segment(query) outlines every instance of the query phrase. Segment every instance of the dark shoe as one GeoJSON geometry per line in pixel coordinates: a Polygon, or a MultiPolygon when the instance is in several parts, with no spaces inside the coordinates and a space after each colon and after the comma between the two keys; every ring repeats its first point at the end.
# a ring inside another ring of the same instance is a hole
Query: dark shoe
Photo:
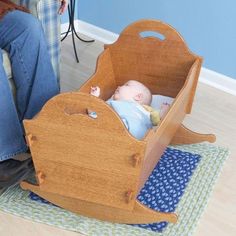
{"type": "Polygon", "coordinates": [[[33,174],[35,174],[34,169],[30,169],[28,170],[27,170],[23,172],[20,173],[22,174],[17,174],[19,175],[14,177],[14,178],[7,182],[0,182],[0,196],[8,189],[10,188],[8,187],[13,187],[18,184],[22,182],[23,180],[27,180],[28,178],[32,178],[33,174]]]}
{"type": "Polygon", "coordinates": [[[23,161],[19,161],[11,159],[1,162],[0,163],[0,182],[6,182],[11,179],[13,179],[11,178],[22,171],[20,170],[24,170],[27,169],[32,168],[33,165],[32,160],[31,158],[23,161]]]}
{"type": "Polygon", "coordinates": [[[26,168],[30,165],[32,165],[32,160],[30,159],[24,160],[26,161],[19,161],[11,159],[1,162],[0,163],[0,181],[4,181],[6,180],[16,173],[17,173],[21,170],[26,168]]]}

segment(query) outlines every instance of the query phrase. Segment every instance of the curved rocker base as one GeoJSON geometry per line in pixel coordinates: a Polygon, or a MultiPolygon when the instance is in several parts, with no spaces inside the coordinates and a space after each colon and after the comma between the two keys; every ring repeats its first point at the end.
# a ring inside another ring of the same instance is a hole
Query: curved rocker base
{"type": "Polygon", "coordinates": [[[116,223],[137,224],[142,224],[158,222],[163,221],[167,221],[173,223],[177,223],[177,215],[174,213],[166,213],[158,212],[146,207],[136,200],[133,211],[130,211],[116,208],[98,204],[90,202],[83,201],[78,199],[66,197],[57,194],[41,191],[39,186],[31,184],[27,182],[21,182],[20,186],[25,190],[29,190],[35,193],[41,197],[56,205],[68,210],[79,214],[85,216],[95,218],[101,220],[108,221],[116,223]]]}
{"type": "Polygon", "coordinates": [[[177,131],[175,135],[171,141],[172,146],[173,145],[182,144],[189,144],[198,143],[202,142],[207,141],[211,143],[215,142],[216,140],[216,136],[213,134],[202,134],[192,131],[184,126],[185,125],[181,125],[177,131]]]}

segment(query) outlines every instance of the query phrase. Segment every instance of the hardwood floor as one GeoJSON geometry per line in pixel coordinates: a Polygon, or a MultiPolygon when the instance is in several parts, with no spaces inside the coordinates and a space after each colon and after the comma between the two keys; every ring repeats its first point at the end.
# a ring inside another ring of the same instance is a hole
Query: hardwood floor
{"type": "MultiPolygon", "coordinates": [[[[201,218],[194,236],[206,236],[210,235],[219,236],[225,235],[230,236],[236,235],[236,226],[235,222],[236,216],[236,129],[236,97],[203,84],[199,83],[193,107],[192,114],[185,118],[184,124],[193,130],[202,133],[215,133],[217,137],[216,144],[230,148],[231,153],[230,158],[226,161],[221,174],[217,182],[204,214],[201,218]]],[[[88,79],[94,72],[95,67],[98,54],[103,50],[103,44],[99,42],[88,44],[77,41],[80,63],[77,64],[74,57],[71,40],[68,38],[63,42],[62,47],[61,85],[62,92],[70,91],[80,87],[80,85],[88,79]]],[[[12,215],[0,212],[0,236],[64,236],[83,235],[81,234],[63,230],[42,224],[35,223],[12,215]]]]}

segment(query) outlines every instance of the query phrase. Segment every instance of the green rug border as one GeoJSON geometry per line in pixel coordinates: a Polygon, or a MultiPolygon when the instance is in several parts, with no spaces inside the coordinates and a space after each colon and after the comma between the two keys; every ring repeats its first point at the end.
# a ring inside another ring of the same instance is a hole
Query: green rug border
{"type": "Polygon", "coordinates": [[[222,169],[224,161],[226,160],[229,155],[229,150],[221,147],[206,143],[176,146],[171,146],[169,147],[184,151],[202,155],[202,158],[189,183],[184,194],[179,203],[175,212],[179,215],[178,224],[169,224],[163,233],[159,233],[128,225],[109,223],[77,215],[63,209],[32,201],[28,197],[29,192],[21,190],[19,187],[15,187],[7,191],[0,196],[0,209],[4,212],[19,216],[29,220],[50,225],[91,236],[121,235],[130,236],[150,236],[154,235],[165,236],[173,236],[192,235],[203,212],[206,207],[216,181],[222,169]]]}

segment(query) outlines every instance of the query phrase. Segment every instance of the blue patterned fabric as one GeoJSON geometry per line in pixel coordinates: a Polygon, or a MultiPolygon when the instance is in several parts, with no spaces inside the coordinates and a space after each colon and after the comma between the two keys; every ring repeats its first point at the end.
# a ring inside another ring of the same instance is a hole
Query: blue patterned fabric
{"type": "MultiPolygon", "coordinates": [[[[182,196],[189,181],[201,158],[201,156],[197,154],[193,154],[188,152],[184,152],[176,149],[171,148],[167,148],[160,160],[147,181],[145,185],[138,196],[138,200],[145,205],[155,210],[165,212],[174,212],[182,196]]],[[[157,223],[149,224],[144,224],[132,225],[143,228],[157,232],[162,232],[165,228],[167,226],[167,222],[161,222],[157,223]]],[[[49,203],[32,192],[29,196],[31,199],[43,203],[49,203]]]]}
{"type": "MultiPolygon", "coordinates": [[[[199,155],[181,151],[176,149],[167,148],[157,165],[150,176],[144,187],[140,192],[138,199],[142,203],[152,209],[163,212],[174,212],[179,202],[190,179],[200,160],[200,156],[199,155]]],[[[161,232],[167,226],[167,222],[159,222],[161,223],[145,224],[140,224],[135,226],[137,226],[154,231],[161,232]]]]}
{"type": "Polygon", "coordinates": [[[42,203],[53,205],[53,204],[42,198],[35,194],[36,193],[31,192],[29,195],[29,198],[35,201],[42,203]]]}

